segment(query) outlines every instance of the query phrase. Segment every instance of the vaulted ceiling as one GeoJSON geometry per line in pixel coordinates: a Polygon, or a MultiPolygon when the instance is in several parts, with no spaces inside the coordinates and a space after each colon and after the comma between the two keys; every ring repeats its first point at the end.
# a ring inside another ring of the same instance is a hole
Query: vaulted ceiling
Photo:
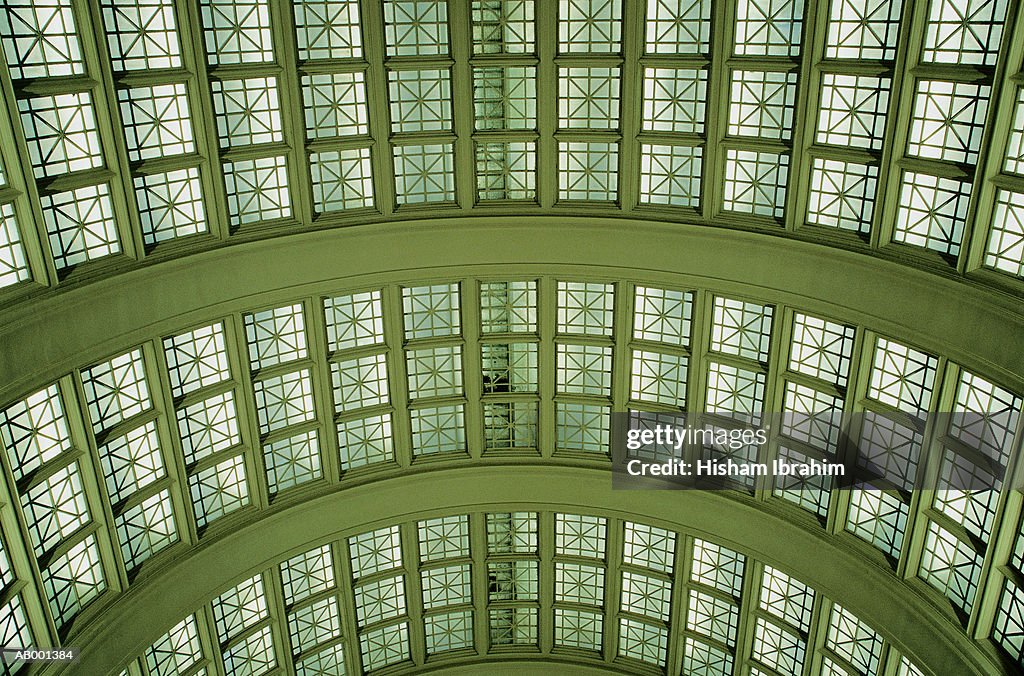
{"type": "MultiPolygon", "coordinates": [[[[1019,668],[1024,642],[1024,551],[1018,485],[1024,370],[994,342],[996,328],[1019,342],[1024,270],[1024,42],[1012,40],[1021,9],[1005,0],[647,0],[347,0],[8,0],[0,10],[0,37],[8,67],[0,73],[0,315],[7,321],[1,377],[0,630],[5,645],[95,641],[89,662],[132,676],[400,672],[519,660],[653,674],[940,674],[955,657],[922,650],[928,639],[880,613],[869,589],[843,590],[797,557],[726,537],[668,510],[647,516],[565,494],[432,507],[431,475],[487,467],[493,482],[533,465],[565,477],[606,470],[611,411],[732,415],[763,411],[864,413],[864,427],[843,432],[878,449],[876,491],[755,481],[714,497],[786,523],[867,569],[942,635],[976,671],[1019,668]],[[193,557],[244,529],[324,499],[415,476],[419,506],[365,521],[340,519],[335,529],[243,564],[180,613],[142,612],[127,653],[109,656],[118,610],[164,584],[193,557]],[[403,231],[371,251],[357,235],[401,223],[437,239],[437,268],[394,265],[403,231]],[[265,291],[291,252],[320,241],[338,271],[265,291]],[[490,223],[538,245],[521,264],[458,269],[476,256],[512,247],[490,223]],[[645,269],[641,259],[648,226],[670,247],[702,253],[645,269]],[[619,269],[595,252],[600,230],[619,230],[619,249],[637,248],[619,269]],[[739,277],[774,256],[803,264],[743,285],[739,277]],[[177,308],[155,323],[125,319],[139,303],[177,308]],[[956,491],[968,474],[992,485],[992,490],[956,491]],[[974,414],[972,426],[932,415],[950,410],[974,414]],[[234,282],[221,263],[255,291],[218,294],[234,282]],[[345,276],[370,256],[381,273],[345,276]],[[717,274],[712,257],[736,259],[730,274],[717,274]],[[873,293],[906,272],[890,300],[873,293]],[[34,313],[46,334],[29,341],[34,313]],[[937,491],[910,490],[924,476],[937,491]],[[97,291],[121,288],[120,303],[97,291]]],[[[840,452],[837,430],[776,430],[762,457],[797,459],[840,452]]]]}

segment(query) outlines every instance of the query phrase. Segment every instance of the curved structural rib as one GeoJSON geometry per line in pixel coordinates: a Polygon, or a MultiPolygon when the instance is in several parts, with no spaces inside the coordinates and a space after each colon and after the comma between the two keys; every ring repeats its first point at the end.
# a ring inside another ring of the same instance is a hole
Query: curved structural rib
{"type": "Polygon", "coordinates": [[[954,623],[939,616],[930,601],[897,581],[888,569],[866,562],[859,553],[837,544],[835,540],[716,493],[689,491],[610,491],[607,471],[569,468],[504,467],[501,481],[494,481],[493,470],[482,468],[451,469],[432,474],[428,482],[414,475],[340,491],[282,510],[210,543],[126,594],[106,610],[102,619],[79,636],[83,649],[78,671],[93,674],[113,673],[127,655],[138,655],[163,632],[240,579],[260,571],[314,543],[410,519],[461,513],[481,508],[499,510],[544,510],[611,513],[710,539],[758,557],[762,561],[799,575],[802,581],[842,605],[897,644],[912,659],[936,674],[988,674],[994,667],[954,623]]]}
{"type": "Polygon", "coordinates": [[[35,385],[162,330],[175,330],[247,300],[253,306],[293,298],[307,286],[335,280],[343,287],[358,279],[360,284],[457,277],[473,270],[508,275],[524,269],[537,273],[670,279],[674,285],[708,285],[756,296],[768,290],[771,297],[811,311],[833,313],[841,307],[846,319],[908,340],[984,372],[992,379],[1016,391],[1024,390],[1024,379],[1018,355],[1024,352],[1024,308],[1017,299],[903,266],[850,252],[760,234],[615,219],[568,217],[473,217],[360,227],[294,235],[239,245],[226,252],[207,252],[100,281],[13,309],[0,332],[0,402],[9,400],[35,385]]]}
{"type": "MultiPolygon", "coordinates": [[[[42,574],[56,555],[101,541],[94,568],[106,577],[78,607],[49,619],[47,591],[33,601],[34,623],[85,647],[89,666],[102,670],[117,664],[101,654],[118,637],[138,655],[158,634],[243,577],[320,538],[349,535],[435,511],[505,503],[509,509],[599,509],[642,517],[746,551],[797,576],[880,631],[911,658],[935,673],[985,673],[998,659],[989,641],[993,608],[1017,587],[1003,565],[1015,544],[1020,495],[1008,489],[989,502],[990,518],[978,527],[966,508],[900,495],[895,506],[873,506],[823,490],[825,503],[792,505],[767,481],[735,495],[612,493],[601,441],[565,445],[560,422],[571,405],[592,411],[651,406],[657,411],[703,410],[713,365],[759,377],[770,409],[793,382],[828,396],[841,409],[900,407],[868,392],[882,344],[924,360],[929,398],[920,414],[951,404],[965,378],[990,379],[1019,411],[1024,379],[1016,355],[1024,350],[1024,324],[1019,303],[998,293],[867,256],[755,233],[585,218],[494,220],[471,218],[446,221],[442,238],[434,221],[296,234],[154,265],[44,297],[34,307],[14,307],[0,333],[0,400],[5,408],[49,385],[45,399],[70,410],[72,440],[34,472],[10,466],[9,501],[15,507],[58,471],[80,468],[90,509],[77,510],[84,523],[38,544],[31,514],[5,533],[20,559],[19,580],[42,574]],[[826,382],[817,373],[797,373],[789,357],[801,313],[825,318],[844,335],[849,380],[826,382]],[[532,289],[530,327],[484,334],[483,287],[513,280],[532,289]],[[394,454],[353,465],[339,447],[343,424],[383,412],[395,419],[394,454]],[[508,343],[532,348],[534,377],[522,392],[487,392],[482,351],[508,343]],[[241,434],[218,447],[197,452],[184,418],[216,397],[235,397],[241,434]],[[533,406],[535,438],[491,454],[484,422],[486,407],[511,399],[533,406]],[[384,329],[369,343],[344,346],[329,337],[340,315],[330,313],[369,289],[376,293],[384,329]],[[164,456],[160,471],[131,489],[110,488],[108,465],[128,436],[153,437],[147,458],[164,456]],[[710,345],[721,300],[759,316],[754,355],[710,345]],[[410,431],[414,411],[460,408],[461,446],[422,445],[410,431]],[[658,289],[677,298],[678,335],[635,336],[641,296],[658,289]],[[316,471],[281,482],[267,448],[302,435],[311,438],[316,471]],[[196,332],[215,329],[221,343],[215,377],[184,386],[171,358],[200,359],[196,332]],[[648,399],[633,384],[644,354],[676,359],[672,400],[648,399]],[[375,358],[379,398],[347,410],[348,396],[333,374],[367,357],[375,358]],[[309,383],[300,415],[277,424],[257,398],[291,379],[309,383]],[[560,315],[575,289],[601,296],[600,327],[582,340],[560,315]],[[600,385],[573,391],[555,354],[601,350],[600,385]],[[418,335],[405,301],[445,294],[450,325],[418,335]],[[215,491],[237,490],[229,507],[209,504],[203,483],[229,463],[242,478],[215,491]],[[419,360],[450,352],[448,385],[412,375],[435,368],[419,360]],[[899,543],[873,532],[893,528],[876,513],[867,527],[850,515],[874,510],[895,513],[899,543]],[[109,408],[97,402],[127,383],[144,395],[109,408]],[[281,333],[306,341],[285,356],[264,351],[281,333]],[[133,518],[164,537],[138,551],[133,518]],[[972,564],[970,588],[952,582],[962,550],[972,564]],[[110,376],[116,361],[131,363],[134,375],[123,383],[110,376]],[[280,330],[266,317],[280,310],[294,323],[280,330]],[[586,488],[566,495],[576,476],[588,475],[586,488]],[[170,515],[157,524],[158,510],[139,507],[152,501],[170,515]],[[403,500],[386,496],[414,486],[403,500]],[[936,551],[957,549],[937,564],[936,551]],[[498,475],[506,497],[492,491],[498,475]],[[945,647],[928,650],[937,637],[945,647]]],[[[922,442],[931,450],[951,440],[945,429],[930,429],[922,442]]],[[[884,377],[923,387],[897,367],[884,377]]],[[[934,473],[942,457],[921,464],[934,473]]]]}

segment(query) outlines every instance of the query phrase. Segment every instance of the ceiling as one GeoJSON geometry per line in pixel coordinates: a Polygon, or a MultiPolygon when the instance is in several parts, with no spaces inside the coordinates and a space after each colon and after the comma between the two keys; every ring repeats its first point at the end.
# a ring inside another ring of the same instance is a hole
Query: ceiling
{"type": "MultiPolygon", "coordinates": [[[[514,278],[473,277],[344,289],[328,281],[287,303],[250,307],[156,336],[81,367],[0,412],[11,492],[7,554],[13,562],[8,621],[21,617],[24,636],[86,636],[123,597],[155,580],[191,549],[226,537],[239,527],[322,495],[406,476],[479,465],[492,468],[497,482],[508,464],[608,469],[610,411],[703,412],[718,426],[759,411],[862,415],[863,424],[847,430],[883,470],[873,490],[834,490],[830,482],[749,481],[731,494],[856,552],[861,565],[885,569],[888,583],[908,584],[926,610],[962,632],[982,626],[1012,651],[1019,591],[999,549],[1017,546],[1018,492],[998,489],[1019,448],[1021,398],[941,354],[929,354],[885,333],[770,299],[636,281],[518,275],[514,278]],[[992,485],[994,490],[958,491],[964,472],[992,485]],[[934,414],[951,409],[973,415],[966,421],[934,414]],[[996,618],[984,618],[988,603],[1001,609],[996,618]],[[937,491],[910,490],[932,480],[937,491]]],[[[452,554],[461,590],[444,615],[413,587],[391,585],[399,570],[384,577],[335,568],[335,580],[354,580],[333,603],[322,595],[252,602],[264,610],[216,636],[216,610],[190,609],[205,640],[191,645],[190,667],[241,674],[316,662],[337,649],[348,672],[388,665],[446,664],[496,645],[509,605],[489,592],[491,569],[507,559],[488,549],[487,512],[467,508],[441,515],[458,516],[460,549],[452,554]],[[290,634],[289,623],[310,612],[314,639],[290,634]],[[433,624],[453,614],[472,622],[443,630],[433,624]],[[381,641],[397,641],[399,653],[374,653],[381,641]]],[[[720,530],[709,535],[676,528],[671,548],[673,560],[654,567],[661,594],[657,611],[613,603],[621,588],[600,585],[602,596],[582,603],[602,618],[598,653],[567,654],[630,672],[682,662],[690,674],[701,671],[684,657],[686,642],[708,634],[685,623],[701,612],[686,592],[694,547],[720,530]]],[[[825,663],[803,656],[818,649],[850,673],[882,673],[904,656],[879,638],[875,657],[836,655],[836,630],[808,633],[811,620],[823,627],[833,606],[805,595],[796,620],[734,590],[722,611],[744,617],[745,632],[716,643],[715,673],[761,665],[782,673],[808,673],[825,663]],[[768,640],[787,645],[785,663],[762,653],[768,640]]],[[[563,605],[572,594],[557,567],[521,581],[531,614],[528,653],[558,660],[576,639],[538,644],[539,625],[556,637],[569,630],[563,605]]],[[[841,452],[835,428],[799,427],[775,431],[761,458],[802,459],[841,452]]],[[[617,546],[564,555],[598,560],[608,576],[650,575],[618,558],[635,519],[609,521],[617,546]]],[[[390,554],[405,579],[428,574],[423,553],[434,547],[413,524],[398,528],[401,554],[390,554]]],[[[361,534],[372,529],[342,509],[330,555],[332,566],[353,565],[361,534]]],[[[287,581],[269,544],[270,569],[261,569],[259,598],[287,581]]],[[[559,561],[559,549],[539,545],[534,524],[529,561],[559,561]]],[[[545,524],[562,512],[595,517],[593,501],[568,501],[575,509],[547,510],[545,524]]],[[[757,564],[748,584],[771,588],[757,564]]],[[[424,480],[422,510],[438,496],[424,480]]],[[[803,559],[786,572],[802,586],[803,559]]],[[[818,596],[844,603],[842,588],[818,596]]],[[[542,512],[525,501],[505,510],[542,512]]]]}
{"type": "MultiPolygon", "coordinates": [[[[695,225],[726,232],[723,258],[747,235],[841,251],[875,272],[894,262],[945,288],[1018,310],[1024,275],[1024,46],[1009,39],[1021,10],[1003,0],[833,1],[389,0],[379,3],[255,0],[9,0],[0,11],[0,38],[9,68],[0,74],[0,303],[10,319],[80,300],[109,281],[139,280],[183,260],[246,255],[258,239],[286,249],[298,235],[406,220],[443,238],[455,217],[608,217],[677,227],[681,247],[695,225]]],[[[877,491],[839,491],[826,485],[738,487],[731,499],[785,517],[911,590],[924,612],[961,633],[991,669],[1020,664],[1024,639],[1024,535],[1019,535],[1020,494],[1000,477],[1019,475],[1021,373],[934,342],[924,345],[884,302],[871,314],[850,312],[839,295],[804,300],[724,281],[538,266],[510,273],[465,271],[318,282],[265,297],[246,297],[121,338],[112,331],[89,357],[50,374],[46,358],[0,378],[20,385],[0,409],[3,468],[0,628],[7,640],[46,645],[90,634],[118,604],[199,549],[258,519],[342,489],[470,464],[606,468],[610,411],[737,413],[828,410],[903,416],[903,426],[873,433],[888,464],[877,491]],[[974,428],[936,423],[933,414],[953,409],[979,416],[974,428]],[[993,480],[994,491],[954,491],[964,473],[993,480]],[[939,487],[934,493],[908,490],[925,475],[939,487]]],[[[846,609],[836,589],[817,590],[792,569],[690,528],[580,508],[501,504],[343,529],[212,591],[175,626],[147,626],[151,642],[118,662],[130,675],[402,672],[505,656],[581,662],[627,673],[938,674],[893,627],[868,625],[846,609]],[[741,566],[700,578],[705,549],[721,547],[741,566]],[[566,536],[572,514],[589,521],[588,535],[566,536]]],[[[774,433],[766,454],[794,458],[839,451],[828,433],[774,433]]],[[[453,264],[472,246],[452,236],[453,264]]],[[[52,364],[72,358],[57,346],[52,364]]]]}
{"type": "Polygon", "coordinates": [[[7,103],[1,121],[5,169],[0,200],[4,297],[14,299],[97,275],[249,238],[376,220],[481,213],[615,213],[650,219],[743,228],[825,243],[1019,293],[1024,251],[1024,95],[1018,85],[1021,51],[1003,38],[1008,4],[1003,0],[901,2],[885,0],[743,0],[739,2],[583,0],[541,3],[524,0],[340,2],[228,2],[11,0],[0,15],[0,31],[10,71],[0,79],[7,103]]]}

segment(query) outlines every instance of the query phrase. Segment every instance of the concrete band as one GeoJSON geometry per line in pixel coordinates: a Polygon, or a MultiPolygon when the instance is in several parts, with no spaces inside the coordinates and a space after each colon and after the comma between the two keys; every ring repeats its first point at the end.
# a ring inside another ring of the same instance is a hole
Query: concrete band
{"type": "Polygon", "coordinates": [[[402,476],[331,493],[279,511],[267,510],[263,517],[225,536],[201,545],[117,598],[75,638],[83,653],[73,673],[104,674],[112,672],[128,657],[139,654],[161,634],[234,583],[325,540],[348,536],[393,523],[476,510],[550,510],[604,514],[648,522],[722,543],[794,575],[873,626],[916,663],[936,674],[989,674],[999,670],[979,646],[964,633],[951,614],[938,612],[931,594],[900,581],[886,566],[867,560],[853,542],[805,528],[767,510],[711,491],[611,491],[607,470],[527,466],[502,468],[502,481],[494,481],[493,468],[467,467],[432,472],[428,482],[420,476],[402,476]]]}
{"type": "Polygon", "coordinates": [[[0,338],[0,403],[8,403],[70,371],[145,339],[233,311],[290,299],[309,289],[327,287],[336,289],[466,275],[561,274],[577,277],[643,279],[679,286],[694,285],[785,303],[859,324],[953,360],[1011,390],[1024,391],[1024,304],[1004,294],[862,254],[764,234],[680,224],[651,223],[624,219],[537,216],[439,219],[326,230],[253,241],[139,268],[69,289],[57,290],[6,310],[0,338]]]}

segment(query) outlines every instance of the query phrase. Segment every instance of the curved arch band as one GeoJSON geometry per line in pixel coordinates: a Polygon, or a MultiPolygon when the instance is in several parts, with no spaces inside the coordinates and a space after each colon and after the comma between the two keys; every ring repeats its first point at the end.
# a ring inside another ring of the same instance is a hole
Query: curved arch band
{"type": "Polygon", "coordinates": [[[758,559],[800,576],[803,581],[880,630],[914,660],[939,674],[991,674],[992,665],[949,615],[942,616],[927,596],[902,583],[885,567],[867,562],[859,551],[821,533],[815,533],[760,508],[708,491],[611,491],[608,471],[591,469],[503,466],[503,481],[495,482],[488,468],[458,468],[432,473],[429,483],[417,473],[335,492],[270,514],[226,536],[206,544],[130,590],[105,609],[101,620],[79,635],[83,652],[77,668],[88,674],[112,673],[126,655],[140,654],[158,635],[239,579],[266,568],[313,543],[411,519],[488,508],[522,510],[552,509],[622,515],[708,538],[744,552],[755,552],[758,559]]]}
{"type": "Polygon", "coordinates": [[[118,275],[23,304],[9,311],[0,335],[0,401],[9,401],[33,387],[129,344],[245,305],[291,298],[308,286],[337,280],[339,287],[487,273],[497,265],[505,276],[519,271],[627,278],[637,275],[678,285],[697,283],[794,304],[809,311],[842,312],[843,319],[914,341],[922,348],[946,355],[1015,390],[1024,390],[1024,376],[1018,356],[1024,351],[1024,309],[1016,299],[905,266],[846,251],[764,234],[608,218],[502,217],[470,217],[385,224],[298,234],[232,246],[228,251],[206,252],[118,275]]]}

